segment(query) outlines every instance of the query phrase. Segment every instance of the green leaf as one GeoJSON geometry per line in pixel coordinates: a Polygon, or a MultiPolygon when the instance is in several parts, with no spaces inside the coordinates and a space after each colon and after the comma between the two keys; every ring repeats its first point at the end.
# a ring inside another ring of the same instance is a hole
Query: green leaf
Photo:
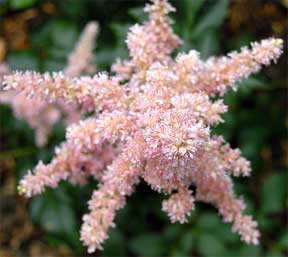
{"type": "Polygon", "coordinates": [[[198,248],[201,254],[202,254],[205,256],[219,256],[224,254],[226,250],[223,242],[213,233],[210,234],[201,234],[199,235],[198,248]]]}
{"type": "Polygon", "coordinates": [[[183,232],[184,227],[182,225],[178,224],[170,224],[172,225],[167,226],[164,231],[164,234],[165,240],[170,241],[175,241],[177,237],[179,237],[183,232]]]}
{"type": "Polygon", "coordinates": [[[146,12],[144,12],[142,7],[134,7],[136,8],[132,8],[128,10],[128,12],[131,16],[137,20],[137,22],[142,23],[147,20],[148,16],[146,12]]]}
{"type": "Polygon", "coordinates": [[[132,252],[141,256],[159,256],[164,255],[165,249],[166,247],[161,237],[155,234],[146,234],[138,236],[132,239],[130,243],[130,248],[132,252]]]}
{"type": "Polygon", "coordinates": [[[239,243],[239,236],[231,231],[231,224],[226,224],[222,223],[221,226],[219,226],[217,230],[217,234],[225,243],[235,243],[235,242],[239,243]]]}
{"type": "Polygon", "coordinates": [[[35,54],[30,51],[21,51],[17,52],[14,52],[10,53],[7,59],[9,65],[12,69],[23,70],[37,70],[38,68],[38,59],[35,54]]]}
{"type": "Polygon", "coordinates": [[[34,5],[37,1],[38,0],[10,0],[9,3],[11,8],[14,9],[21,9],[29,7],[34,5]]]}
{"type": "MultiPolygon", "coordinates": [[[[247,158],[252,158],[257,155],[259,151],[264,144],[266,138],[269,131],[266,127],[259,125],[258,126],[256,121],[257,117],[250,116],[254,118],[254,124],[256,124],[257,125],[242,128],[242,130],[238,133],[240,149],[242,150],[244,156],[249,157],[247,158]]],[[[244,111],[239,115],[238,114],[238,119],[241,120],[241,114],[243,115],[242,117],[248,118],[249,114],[244,111]]],[[[242,120],[242,122],[244,121],[246,120],[242,120]]]]}
{"type": "Polygon", "coordinates": [[[284,256],[281,252],[280,250],[276,249],[270,249],[265,253],[264,257],[284,257],[284,256]]]}
{"type": "Polygon", "coordinates": [[[115,48],[102,48],[101,51],[99,51],[98,50],[96,60],[98,70],[99,68],[105,70],[110,68],[110,64],[115,61],[117,57],[115,48]]]}
{"type": "Polygon", "coordinates": [[[208,29],[215,29],[219,27],[225,19],[227,12],[229,0],[219,0],[217,1],[213,1],[213,6],[207,11],[196,25],[194,28],[193,33],[193,38],[196,38],[205,35],[208,29]]]}
{"type": "Polygon", "coordinates": [[[182,251],[184,253],[187,255],[188,255],[190,251],[191,251],[195,243],[195,237],[192,230],[189,230],[182,236],[179,243],[179,247],[182,251]]]}
{"type": "Polygon", "coordinates": [[[188,0],[184,0],[182,1],[184,12],[185,10],[185,15],[186,17],[185,22],[185,26],[189,26],[188,27],[192,25],[194,21],[196,15],[199,10],[204,3],[206,1],[202,0],[192,0],[194,1],[188,0]]]}
{"type": "Polygon", "coordinates": [[[43,63],[41,69],[42,67],[42,70],[46,72],[59,71],[63,69],[66,63],[50,59],[51,60],[48,60],[44,62],[43,63]]]}
{"type": "Polygon", "coordinates": [[[68,242],[77,245],[78,243],[78,229],[75,214],[70,204],[70,198],[60,185],[60,187],[54,191],[50,190],[46,190],[44,194],[33,199],[30,206],[30,214],[33,220],[37,223],[44,229],[51,234],[54,234],[58,236],[62,236],[63,238],[67,238],[68,242]]]}
{"type": "Polygon", "coordinates": [[[217,30],[207,30],[205,33],[198,38],[196,47],[198,51],[200,51],[201,54],[201,58],[206,59],[210,56],[215,55],[217,55],[219,52],[220,47],[219,44],[219,38],[218,40],[219,34],[217,30]]]}
{"type": "Polygon", "coordinates": [[[211,213],[204,213],[200,215],[197,221],[196,227],[200,229],[199,230],[205,231],[210,230],[214,230],[221,225],[219,215],[218,217],[216,213],[213,214],[211,213]]]}
{"type": "Polygon", "coordinates": [[[47,55],[48,59],[47,61],[53,61],[57,62],[58,61],[67,63],[69,54],[71,53],[72,49],[71,50],[71,51],[65,48],[62,48],[57,45],[55,45],[48,47],[46,50],[47,55]]]}
{"type": "Polygon", "coordinates": [[[247,257],[247,256],[252,257],[260,256],[260,248],[259,246],[247,245],[243,244],[243,245],[240,249],[238,253],[237,255],[236,253],[236,256],[247,257]]]}
{"type": "Polygon", "coordinates": [[[126,45],[125,46],[125,42],[127,35],[127,34],[131,26],[131,24],[121,24],[113,23],[111,26],[111,28],[114,32],[116,36],[117,40],[116,42],[118,47],[124,48],[126,45]]]}
{"type": "Polygon", "coordinates": [[[52,39],[54,45],[63,49],[65,49],[68,51],[73,49],[78,39],[78,34],[75,26],[72,24],[65,21],[57,21],[52,25],[52,29],[51,33],[52,39]]]}
{"type": "Polygon", "coordinates": [[[279,227],[279,221],[275,219],[271,219],[268,215],[264,213],[260,213],[260,214],[257,218],[257,222],[259,223],[259,227],[264,231],[267,232],[275,230],[275,228],[279,227]]]}
{"type": "Polygon", "coordinates": [[[287,192],[287,188],[285,184],[287,180],[285,174],[276,174],[270,176],[266,178],[262,186],[261,191],[261,201],[262,205],[261,208],[262,212],[267,213],[272,213],[279,212],[285,208],[285,196],[287,192]]]}
{"type": "Polygon", "coordinates": [[[280,239],[278,244],[282,249],[287,251],[288,249],[288,232],[286,232],[280,239]]]}
{"type": "Polygon", "coordinates": [[[250,76],[249,78],[245,79],[238,83],[239,88],[242,92],[249,93],[252,91],[250,90],[258,89],[262,89],[267,88],[270,86],[264,81],[260,79],[255,76],[250,76]]]}
{"type": "Polygon", "coordinates": [[[44,197],[42,196],[37,196],[32,199],[30,206],[30,216],[34,222],[38,223],[42,214],[42,209],[43,209],[45,204],[44,197]]]}
{"type": "Polygon", "coordinates": [[[126,250],[125,247],[126,245],[125,240],[122,234],[116,229],[111,229],[109,232],[109,237],[104,246],[104,251],[101,253],[105,256],[127,256],[126,250]]]}

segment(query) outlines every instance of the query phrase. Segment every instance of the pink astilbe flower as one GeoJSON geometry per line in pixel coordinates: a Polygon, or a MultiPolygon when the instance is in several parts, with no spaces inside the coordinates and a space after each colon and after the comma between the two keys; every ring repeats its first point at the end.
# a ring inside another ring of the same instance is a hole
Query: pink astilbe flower
{"type": "Polygon", "coordinates": [[[252,48],[250,51],[247,47],[243,47],[240,52],[233,52],[227,55],[229,57],[222,57],[218,58],[212,57],[205,62],[201,62],[199,53],[195,51],[190,51],[188,55],[180,54],[176,59],[175,71],[180,75],[180,82],[185,82],[177,84],[180,88],[180,89],[194,92],[197,91],[205,92],[210,95],[221,94],[219,95],[224,95],[229,87],[235,87],[235,83],[243,78],[247,78],[250,74],[258,72],[262,65],[268,65],[279,57],[281,53],[282,40],[271,38],[269,39],[263,40],[259,43],[255,42],[251,44],[252,48]]]}
{"type": "Polygon", "coordinates": [[[126,60],[122,61],[119,59],[117,59],[115,64],[112,65],[111,69],[116,75],[119,80],[122,81],[126,80],[130,78],[133,72],[133,67],[132,63],[126,60]]]}
{"type": "Polygon", "coordinates": [[[78,42],[73,52],[70,54],[66,68],[64,70],[64,74],[71,77],[75,77],[81,75],[85,73],[92,74],[90,73],[95,73],[96,69],[95,68],[91,63],[91,60],[93,56],[93,50],[95,46],[95,39],[97,35],[98,31],[98,24],[95,22],[89,22],[84,29],[78,42]]]}
{"type": "Polygon", "coordinates": [[[153,5],[146,5],[144,11],[148,12],[151,18],[143,25],[139,25],[137,24],[132,27],[131,28],[127,38],[127,44],[133,64],[135,68],[141,70],[146,69],[156,61],[161,61],[166,62],[171,60],[170,55],[172,51],[180,45],[180,39],[173,32],[171,27],[172,21],[167,15],[170,12],[175,11],[175,8],[170,5],[167,1],[155,0],[153,5]]]}
{"type": "Polygon", "coordinates": [[[28,99],[26,95],[21,92],[18,95],[14,92],[6,92],[0,94],[0,102],[11,106],[14,115],[17,119],[26,121],[30,128],[35,129],[35,141],[36,145],[40,147],[45,145],[47,141],[48,136],[54,125],[61,117],[61,112],[58,107],[52,104],[47,104],[47,102],[36,99],[28,99]]]}
{"type": "Polygon", "coordinates": [[[185,188],[186,189],[179,189],[179,191],[171,196],[170,199],[163,201],[162,208],[163,211],[167,212],[168,215],[172,223],[179,221],[182,224],[186,222],[187,222],[187,214],[189,217],[191,210],[195,209],[194,208],[194,202],[195,200],[191,193],[193,193],[192,192],[185,188]]]}
{"type": "MultiPolygon", "coordinates": [[[[45,145],[48,136],[54,124],[60,119],[61,113],[59,109],[55,105],[47,104],[47,102],[35,99],[28,99],[22,91],[18,94],[12,92],[0,92],[0,103],[10,105],[16,118],[21,120],[25,120],[31,128],[35,129],[35,141],[37,146],[41,146],[45,145]]],[[[0,83],[3,79],[3,76],[9,74],[10,70],[6,64],[2,63],[0,65],[0,83]]]]}
{"type": "Polygon", "coordinates": [[[74,144],[65,143],[55,149],[56,156],[49,165],[44,165],[41,161],[34,169],[33,174],[29,171],[24,180],[21,181],[19,187],[19,191],[24,193],[29,197],[33,195],[38,194],[44,191],[45,187],[55,188],[61,180],[68,180],[72,183],[82,185],[86,183],[87,176],[92,176],[97,180],[101,180],[103,174],[103,170],[117,155],[117,149],[108,144],[104,145],[95,146],[93,151],[85,151],[74,146],[74,144]]]}
{"type": "Polygon", "coordinates": [[[54,187],[62,180],[68,180],[74,183],[82,184],[88,176],[94,177],[99,183],[99,188],[95,190],[89,203],[89,213],[84,215],[80,238],[90,253],[101,248],[103,243],[108,237],[108,229],[115,226],[114,221],[116,211],[124,206],[127,196],[131,195],[141,178],[159,193],[172,194],[168,200],[164,200],[162,208],[168,215],[172,222],[184,223],[198,201],[203,201],[214,205],[222,216],[224,221],[233,223],[232,230],[240,235],[242,240],[248,243],[258,244],[260,235],[257,229],[257,223],[248,215],[244,214],[245,202],[234,194],[232,176],[248,176],[251,170],[249,162],[241,156],[240,150],[231,148],[222,137],[211,135],[211,127],[223,122],[221,115],[228,110],[222,99],[216,100],[212,96],[222,96],[230,88],[236,89],[235,83],[260,69],[262,65],[267,65],[278,58],[282,51],[282,40],[271,38],[252,44],[252,49],[244,48],[238,53],[234,52],[225,57],[213,57],[204,62],[197,51],[178,54],[174,61],[171,55],[172,51],[179,46],[180,41],[171,28],[171,21],[166,15],[174,9],[164,0],[154,0],[144,9],[151,15],[146,23],[132,27],[128,35],[127,43],[131,60],[118,61],[112,68],[116,75],[109,76],[103,72],[91,77],[72,78],[61,73],[43,74],[32,72],[16,72],[4,78],[4,88],[22,92],[33,98],[54,102],[58,101],[78,105],[85,112],[92,112],[91,117],[74,124],[67,129],[66,140],[56,151],[56,155],[50,164],[45,165],[41,163],[20,182],[19,191],[29,197],[42,192],[45,187],[54,187]],[[195,193],[188,189],[191,184],[196,188],[195,193]]]}
{"type": "MultiPolygon", "coordinates": [[[[35,129],[35,140],[37,146],[44,146],[53,127],[60,119],[62,115],[66,125],[73,123],[79,120],[81,116],[75,105],[68,105],[65,103],[59,101],[56,103],[48,103],[42,99],[32,99],[28,97],[25,91],[19,92],[6,92],[0,94],[0,102],[10,105],[14,114],[18,119],[26,121],[31,128],[35,129]]],[[[96,34],[98,29],[98,26],[96,22],[91,22],[86,25],[78,43],[69,58],[68,64],[64,70],[64,74],[69,77],[75,77],[85,73],[90,73],[95,71],[95,67],[90,63],[92,56],[96,34]]],[[[10,69],[2,63],[0,66],[0,83],[4,74],[8,74],[10,69]]]]}
{"type": "Polygon", "coordinates": [[[127,104],[127,99],[124,97],[126,89],[120,86],[118,79],[111,77],[104,73],[97,74],[92,77],[85,76],[78,78],[71,78],[66,76],[61,72],[56,72],[51,75],[48,73],[41,74],[36,72],[16,72],[11,76],[6,76],[5,84],[7,84],[6,88],[25,93],[28,97],[42,100],[46,100],[50,103],[60,101],[70,105],[77,104],[83,112],[92,112],[97,108],[104,111],[105,109],[112,110],[115,108],[124,108],[127,104]]]}

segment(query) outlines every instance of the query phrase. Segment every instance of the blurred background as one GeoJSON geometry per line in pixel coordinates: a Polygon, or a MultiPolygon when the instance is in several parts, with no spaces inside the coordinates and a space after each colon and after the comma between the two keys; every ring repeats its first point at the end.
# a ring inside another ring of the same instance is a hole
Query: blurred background
{"type": "MultiPolygon", "coordinates": [[[[231,233],[231,224],[224,224],[213,206],[198,203],[187,224],[171,224],[161,209],[162,196],[152,190],[144,183],[139,185],[135,194],[128,199],[126,207],[119,211],[116,220],[117,227],[110,230],[110,237],[104,245],[104,251],[95,253],[95,256],[269,256],[288,256],[287,191],[288,180],[287,169],[288,164],[287,113],[287,51],[285,51],[278,63],[262,70],[262,72],[243,81],[237,93],[231,92],[224,97],[230,111],[224,116],[226,123],[216,128],[214,134],[223,134],[233,147],[239,147],[252,164],[253,171],[250,178],[235,178],[235,189],[238,195],[243,195],[248,206],[247,211],[258,221],[262,236],[260,246],[249,246],[242,243],[237,235],[231,233]]],[[[54,147],[64,139],[64,122],[58,122],[54,128],[47,145],[42,148],[37,148],[34,142],[34,132],[25,122],[14,119],[11,108],[0,104],[1,131],[0,138],[0,256],[85,256],[86,252],[79,240],[79,231],[82,216],[87,210],[87,201],[96,185],[94,181],[81,188],[63,182],[57,190],[48,190],[42,195],[28,200],[18,195],[16,190],[19,179],[40,160],[49,161],[53,155],[54,147]]],[[[93,60],[99,70],[107,70],[117,57],[124,58],[128,56],[125,39],[129,26],[146,18],[142,10],[146,1],[88,0],[0,0],[0,62],[7,62],[11,69],[25,70],[54,71],[63,69],[81,31],[87,22],[94,20],[99,22],[100,28],[93,60]]],[[[174,29],[184,41],[180,51],[186,51],[192,48],[199,50],[203,59],[213,55],[221,55],[257,40],[272,36],[287,39],[287,0],[175,0],[171,3],[177,8],[177,12],[172,15],[175,20],[174,29]]]]}

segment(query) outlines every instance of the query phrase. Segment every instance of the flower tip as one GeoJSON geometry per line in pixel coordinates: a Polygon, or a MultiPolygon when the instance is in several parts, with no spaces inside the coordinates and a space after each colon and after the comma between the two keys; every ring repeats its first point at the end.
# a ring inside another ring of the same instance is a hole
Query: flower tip
{"type": "Polygon", "coordinates": [[[275,47],[282,48],[283,46],[283,39],[279,38],[276,38],[274,42],[275,47]]]}
{"type": "Polygon", "coordinates": [[[20,195],[24,195],[26,191],[24,187],[22,185],[18,185],[17,188],[18,194],[20,195]]]}
{"type": "Polygon", "coordinates": [[[90,254],[94,252],[95,252],[95,246],[90,246],[89,248],[88,246],[87,252],[90,254]]]}

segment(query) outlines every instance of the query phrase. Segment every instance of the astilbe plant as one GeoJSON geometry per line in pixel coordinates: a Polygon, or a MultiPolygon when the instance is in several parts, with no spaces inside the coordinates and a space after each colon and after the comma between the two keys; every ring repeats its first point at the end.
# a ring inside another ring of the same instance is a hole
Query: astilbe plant
{"type": "Polygon", "coordinates": [[[142,25],[134,25],[128,33],[127,44],[131,59],[116,62],[112,67],[113,76],[101,72],[92,77],[86,76],[72,78],[61,73],[16,72],[5,77],[3,86],[7,90],[14,90],[50,102],[61,101],[67,104],[78,104],[84,113],[90,113],[90,117],[68,127],[65,141],[56,150],[56,155],[50,164],[45,165],[41,162],[21,180],[19,187],[20,193],[29,197],[43,192],[45,187],[55,188],[62,179],[77,184],[85,183],[87,177],[93,176],[99,183],[88,203],[90,212],[84,216],[81,231],[81,238],[89,253],[102,248],[102,244],[107,238],[108,229],[115,226],[114,221],[116,211],[124,206],[126,197],[131,195],[141,178],[155,190],[170,196],[163,201],[162,210],[167,213],[172,222],[187,223],[187,217],[194,208],[197,201],[209,202],[217,208],[224,221],[233,223],[232,230],[240,235],[244,242],[254,244],[259,244],[259,234],[256,222],[248,215],[244,214],[245,204],[243,200],[234,196],[232,176],[250,176],[250,163],[241,156],[240,150],[231,148],[222,137],[211,135],[211,127],[223,122],[221,115],[227,111],[227,107],[218,96],[222,96],[231,88],[236,89],[236,82],[260,70],[262,65],[268,65],[280,56],[283,43],[281,39],[270,38],[251,44],[251,48],[242,48],[240,52],[231,52],[227,57],[211,58],[205,61],[201,60],[198,51],[178,54],[174,60],[170,54],[181,44],[181,40],[173,32],[171,28],[172,21],[166,15],[175,9],[165,0],[155,0],[144,8],[149,14],[149,20],[142,25]],[[195,192],[189,189],[190,184],[195,186],[195,192]]]}
{"type": "MultiPolygon", "coordinates": [[[[40,147],[44,146],[47,142],[48,137],[55,123],[59,121],[62,115],[64,118],[65,124],[67,125],[80,120],[81,114],[75,105],[68,105],[60,101],[49,103],[43,99],[35,99],[28,98],[24,91],[17,94],[17,92],[9,91],[11,92],[4,92],[0,93],[0,103],[7,104],[12,108],[14,114],[17,118],[26,122],[31,128],[35,129],[35,141],[37,146],[40,147]]],[[[98,29],[98,24],[95,22],[89,22],[84,29],[78,42],[74,50],[69,57],[68,62],[63,72],[64,72],[65,76],[76,77],[82,74],[94,73],[95,69],[95,66],[91,64],[91,60],[93,52],[94,44],[98,29]]],[[[4,63],[0,63],[0,82],[1,82],[3,75],[11,73],[9,67],[4,63]]]]}

